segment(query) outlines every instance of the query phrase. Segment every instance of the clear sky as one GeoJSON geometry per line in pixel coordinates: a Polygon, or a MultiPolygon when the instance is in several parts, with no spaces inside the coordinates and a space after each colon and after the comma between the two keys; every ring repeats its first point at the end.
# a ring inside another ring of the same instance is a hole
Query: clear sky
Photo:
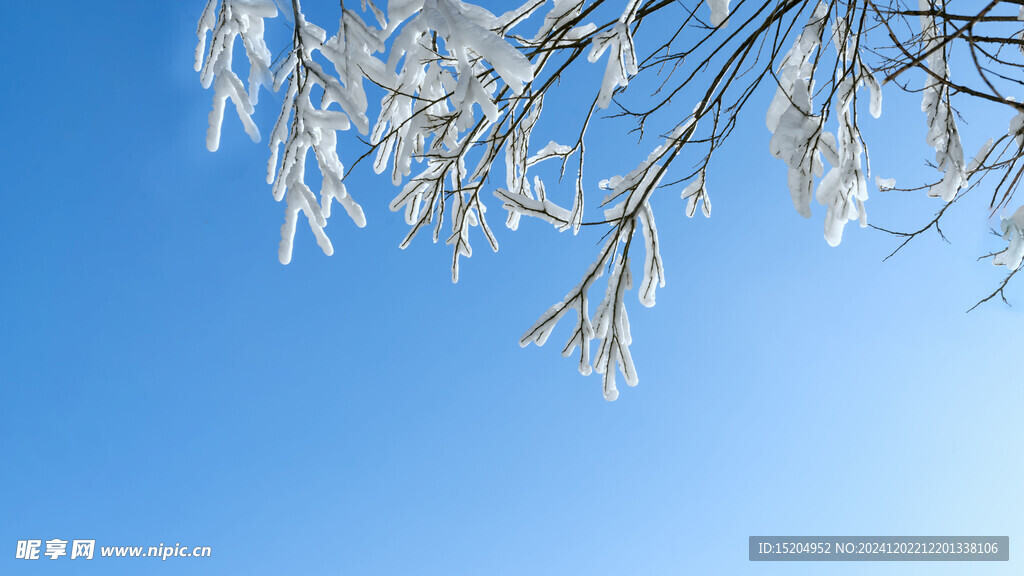
{"type": "MultiPolygon", "coordinates": [[[[348,186],[367,212],[368,227],[359,231],[340,215],[328,226],[337,254],[326,258],[301,224],[291,265],[277,264],[278,232],[283,216],[264,181],[265,144],[251,144],[229,113],[219,153],[204,149],[209,97],[191,68],[199,0],[186,2],[10,2],[0,38],[6,61],[0,107],[3,123],[0,245],[0,574],[329,574],[333,575],[628,574],[1021,574],[1024,525],[1020,311],[996,303],[963,313],[996,286],[1004,271],[974,258],[998,248],[981,207],[954,214],[946,228],[951,245],[929,234],[884,264],[894,238],[850,224],[840,248],[829,248],[822,238],[822,208],[806,221],[791,208],[783,164],[769,156],[763,117],[769,97],[757,100],[709,177],[713,218],[687,220],[676,190],[655,198],[668,281],[652,310],[629,301],[640,386],[603,401],[598,376],[582,377],[558,352],[571,327],[562,325],[545,348],[518,349],[517,340],[542,312],[575,284],[597,250],[597,234],[560,235],[545,224],[525,221],[517,233],[499,228],[500,253],[490,254],[480,236],[456,286],[448,278],[449,249],[421,238],[405,251],[397,249],[406,225],[386,208],[393,191],[388,181],[360,167],[348,186]],[[1011,562],[970,566],[924,563],[841,564],[751,563],[746,559],[749,535],[1009,535],[1011,562]],[[212,558],[14,560],[18,539],[95,539],[98,546],[210,545],[212,558]]],[[[882,120],[865,124],[877,173],[909,183],[929,178],[924,121],[915,98],[886,100],[882,120]]],[[[888,227],[917,228],[939,205],[936,199],[872,191],[870,221],[888,227]]],[[[650,145],[608,136],[592,143],[592,180],[626,172],[647,155],[650,145]]],[[[1009,118],[991,117],[965,128],[965,149],[977,150],[986,126],[1003,131],[1009,118]]],[[[280,97],[264,93],[258,121],[266,135],[280,97]]],[[[545,131],[565,129],[551,113],[545,131]]],[[[603,61],[588,74],[595,91],[603,61]]],[[[1019,285],[1009,295],[1024,304],[1019,285]]]]}

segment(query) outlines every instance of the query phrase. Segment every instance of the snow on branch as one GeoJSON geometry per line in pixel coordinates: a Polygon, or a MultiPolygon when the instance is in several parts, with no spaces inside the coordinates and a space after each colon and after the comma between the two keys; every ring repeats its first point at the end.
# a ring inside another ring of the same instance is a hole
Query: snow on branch
{"type": "Polygon", "coordinates": [[[868,199],[867,180],[862,161],[864,148],[855,108],[857,89],[866,84],[870,89],[870,114],[877,119],[881,113],[881,87],[851,41],[855,35],[848,20],[838,15],[831,19],[831,37],[836,56],[835,74],[830,79],[834,101],[826,101],[816,114],[812,101],[814,94],[814,75],[824,57],[820,54],[826,25],[830,19],[829,6],[818,3],[804,29],[781,63],[776,94],[767,114],[766,124],[771,132],[770,152],[788,165],[788,183],[795,208],[804,217],[811,217],[810,205],[815,176],[822,179],[814,195],[820,204],[827,207],[824,237],[834,247],[841,242],[843,230],[848,220],[859,220],[862,227],[867,225],[864,202],[868,199]],[[823,130],[835,106],[838,110],[836,133],[823,130]],[[832,166],[825,174],[823,158],[832,166]]]}
{"type": "MultiPolygon", "coordinates": [[[[605,399],[617,398],[616,374],[637,385],[625,293],[635,288],[641,306],[652,307],[667,278],[652,200],[660,189],[681,187],[682,214],[711,216],[707,181],[750,100],[767,102],[765,141],[771,154],[784,163],[789,199],[800,216],[812,217],[812,199],[824,208],[824,239],[837,246],[849,221],[865,226],[871,164],[861,119],[881,117],[883,88],[919,93],[939,180],[917,187],[946,202],[930,222],[913,233],[883,230],[908,241],[929,228],[942,233],[939,220],[970,190],[992,180],[990,214],[1006,214],[1024,174],[1024,107],[1013,98],[1024,70],[1023,10],[1018,0],[992,0],[950,11],[942,0],[918,0],[916,7],[897,0],[732,2],[725,0],[527,0],[505,6],[500,14],[464,0],[390,0],[379,8],[372,1],[324,6],[337,12],[335,35],[308,20],[299,1],[255,0],[207,0],[199,21],[195,64],[202,86],[214,89],[206,146],[216,151],[229,99],[250,139],[261,140],[254,116],[261,86],[275,90],[282,106],[270,132],[267,176],[274,198],[286,205],[278,258],[290,262],[301,213],[324,254],[335,251],[326,229],[336,201],[358,228],[367,220],[345,184],[349,171],[366,160],[377,174],[388,172],[395,191],[388,206],[408,224],[402,249],[422,232],[451,248],[451,279],[458,282],[461,259],[470,257],[480,236],[496,252],[499,240],[488,220],[488,208],[498,207],[508,229],[518,230],[524,217],[539,219],[572,237],[605,234],[599,251],[574,288],[546,311],[519,341],[543,345],[564,316],[576,319],[562,354],[576,359],[580,374],[601,373],[605,399]],[[631,120],[642,153],[629,159],[633,146],[620,146],[628,173],[608,177],[614,168],[601,166],[594,179],[587,149],[591,127],[603,114],[631,120]],[[984,142],[974,159],[966,163],[955,104],[968,97],[1004,114],[1010,107],[1009,129],[984,142]],[[289,13],[290,43],[271,49],[264,39],[266,20],[278,16],[278,7],[289,13]],[[544,133],[555,98],[569,98],[578,114],[559,113],[562,132],[552,138],[544,133]],[[961,82],[951,74],[949,61],[973,62],[977,76],[961,82]],[[233,53],[240,40],[249,77],[243,82],[233,53]],[[649,121],[668,128],[652,143],[649,121]],[[592,83],[567,74],[578,70],[593,72],[592,83]],[[318,191],[308,170],[313,163],[321,178],[318,191]],[[907,72],[920,75],[920,80],[900,81],[907,72]]],[[[988,255],[1012,272],[987,300],[999,294],[1024,260],[1024,207],[999,222],[1005,249],[988,255]]],[[[874,187],[896,194],[896,180],[875,176],[874,187]]],[[[898,170],[904,162],[886,159],[885,170],[898,170]]]]}
{"type": "MultiPolygon", "coordinates": [[[[936,150],[935,165],[945,175],[940,182],[929,189],[928,195],[938,197],[949,203],[966,183],[964,155],[954,113],[949,101],[949,89],[947,83],[950,77],[944,34],[940,31],[933,16],[921,14],[922,50],[928,55],[926,59],[928,73],[926,77],[921,108],[925,113],[928,126],[927,143],[936,150]]],[[[919,0],[921,11],[928,11],[942,6],[942,0],[919,0]]]]}
{"type": "MultiPolygon", "coordinates": [[[[696,120],[690,119],[679,126],[645,160],[625,176],[616,176],[601,183],[601,187],[610,191],[602,205],[616,203],[604,210],[605,223],[612,227],[611,238],[606,242],[578,285],[559,302],[548,309],[520,340],[521,347],[533,343],[542,346],[560,319],[571,309],[576,312],[576,325],[563,351],[563,356],[569,356],[579,347],[578,368],[581,374],[588,375],[592,369],[602,375],[604,397],[612,401],[618,397],[615,374],[616,365],[630,387],[638,384],[638,377],[629,348],[632,342],[624,296],[632,286],[632,273],[630,269],[630,250],[638,222],[642,233],[645,255],[638,297],[644,307],[654,307],[656,288],[665,286],[665,276],[653,211],[648,199],[659,186],[665,173],[665,165],[674,158],[696,129],[696,120]],[[606,268],[611,268],[603,298],[595,310],[593,318],[588,317],[590,289],[606,268]],[[590,341],[599,340],[598,349],[592,366],[590,362],[590,341]]],[[[541,200],[525,200],[520,196],[499,191],[498,196],[506,200],[506,206],[517,201],[521,214],[538,217],[557,225],[564,224],[569,215],[569,211],[549,205],[543,198],[543,187],[539,186],[541,200]]]]}
{"type": "MultiPolygon", "coordinates": [[[[279,259],[283,264],[290,263],[299,211],[303,213],[322,250],[328,255],[333,254],[333,246],[324,229],[331,214],[332,202],[337,199],[357,226],[366,226],[362,209],[350,196],[343,182],[344,168],[337,153],[337,132],[349,130],[354,119],[363,132],[367,129],[361,79],[352,73],[351,64],[342,65],[344,84],[324,70],[314,58],[314,52],[323,51],[328,59],[341,62],[348,57],[358,58],[357,62],[372,61],[373,43],[368,43],[364,31],[347,21],[357,17],[347,11],[342,17],[339,34],[328,41],[324,29],[306,21],[302,13],[296,10],[292,49],[279,67],[275,81],[275,89],[287,83],[284,103],[271,137],[267,176],[276,200],[286,202],[285,221],[282,227],[279,259]],[[312,151],[323,178],[319,201],[305,182],[307,156],[312,151]],[[312,99],[317,88],[322,95],[318,106],[313,104],[312,99]],[[336,102],[342,110],[330,109],[336,102]],[[279,149],[283,145],[284,153],[279,158],[279,149]]],[[[367,64],[368,69],[376,68],[373,64],[367,64]]]]}
{"type": "Polygon", "coordinates": [[[596,62],[605,52],[609,52],[608,61],[597,102],[599,108],[603,109],[607,108],[616,89],[628,85],[629,77],[637,73],[638,69],[633,38],[630,26],[634,23],[639,0],[630,0],[626,9],[610,30],[604,31],[595,35],[592,41],[592,47],[588,57],[589,62],[596,62]]]}
{"type": "Polygon", "coordinates": [[[218,0],[208,0],[199,22],[197,33],[199,40],[195,55],[195,70],[200,73],[200,79],[204,88],[214,87],[213,109],[210,113],[206,147],[211,151],[218,150],[225,106],[228,99],[232,101],[248,135],[257,143],[260,139],[260,134],[251,117],[258,102],[258,93],[260,86],[269,85],[272,81],[270,70],[270,53],[264,41],[264,19],[277,17],[277,8],[272,0],[224,0],[219,13],[217,9],[218,0]],[[232,68],[233,52],[235,42],[240,36],[250,64],[249,92],[232,68]],[[206,39],[208,32],[212,32],[212,39],[207,51],[206,39]]]}

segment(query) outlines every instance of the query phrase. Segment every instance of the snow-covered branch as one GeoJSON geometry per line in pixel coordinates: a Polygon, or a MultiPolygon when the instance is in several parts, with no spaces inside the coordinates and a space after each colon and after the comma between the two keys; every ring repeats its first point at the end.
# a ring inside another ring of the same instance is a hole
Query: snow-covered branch
{"type": "Polygon", "coordinates": [[[999,220],[1005,248],[987,255],[1012,272],[994,294],[1000,295],[1024,258],[1024,207],[1005,217],[1024,172],[1024,107],[1013,98],[1024,70],[1023,9],[1017,0],[993,0],[955,14],[940,0],[919,0],[915,7],[893,0],[617,0],[526,0],[499,13],[463,0],[389,0],[386,5],[333,6],[339,22],[334,36],[310,20],[296,0],[208,0],[199,21],[196,66],[202,85],[214,91],[206,146],[216,151],[229,99],[250,138],[260,140],[255,113],[261,86],[280,93],[281,109],[270,133],[267,178],[275,199],[286,204],[278,258],[290,262],[300,212],[326,255],[335,250],[326,229],[336,200],[359,228],[367,222],[346,184],[346,154],[350,170],[366,159],[378,174],[387,171],[396,190],[390,209],[402,212],[409,229],[399,246],[406,247],[422,231],[452,247],[451,275],[454,282],[478,235],[496,252],[499,238],[486,219],[489,206],[503,209],[507,229],[518,230],[523,217],[540,219],[573,238],[601,231],[607,236],[577,285],[540,317],[519,342],[542,345],[565,315],[576,319],[562,355],[575,355],[581,374],[601,373],[605,398],[616,398],[616,370],[633,386],[638,382],[625,296],[637,275],[637,299],[648,308],[667,279],[652,200],[660,189],[681,189],[683,215],[712,215],[708,184],[720,169],[716,162],[751,99],[765,101],[768,151],[784,163],[789,196],[798,214],[812,218],[812,198],[824,208],[824,236],[829,245],[838,245],[850,219],[867,226],[865,205],[872,181],[879,191],[897,190],[893,178],[872,177],[863,117],[880,118],[883,88],[921,93],[925,137],[942,178],[917,187],[945,201],[936,215],[914,233],[882,229],[908,242],[930,228],[942,233],[939,222],[970,190],[992,181],[990,209],[999,220]],[[618,177],[586,163],[590,127],[608,113],[633,120],[642,152],[626,160],[636,168],[618,177]],[[988,139],[969,163],[963,152],[956,104],[968,98],[1008,117],[1009,129],[988,139]],[[535,142],[546,122],[545,103],[555,98],[572,98],[580,116],[561,120],[568,133],[535,142]],[[278,17],[278,7],[290,13],[291,42],[271,49],[265,41],[266,20],[278,17]],[[976,77],[958,81],[948,64],[958,52],[974,64],[976,77]],[[240,79],[233,50],[240,40],[248,67],[248,84],[240,79]],[[319,192],[307,183],[310,156],[322,177],[319,192]],[[650,142],[651,124],[660,123],[658,142],[650,142]],[[591,71],[593,82],[580,81],[577,70],[591,71]]]}

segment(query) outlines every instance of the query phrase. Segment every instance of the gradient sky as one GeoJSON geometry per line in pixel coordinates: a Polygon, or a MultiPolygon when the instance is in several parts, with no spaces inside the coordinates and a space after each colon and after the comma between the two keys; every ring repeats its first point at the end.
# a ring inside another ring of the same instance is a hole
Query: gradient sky
{"type": "MultiPolygon", "coordinates": [[[[756,99],[708,178],[714,216],[687,220],[676,190],[654,198],[668,282],[650,311],[629,300],[639,386],[604,402],[598,376],[582,377],[558,353],[572,326],[561,325],[545,348],[518,349],[517,340],[542,312],[573,286],[598,250],[596,232],[573,237],[525,220],[517,233],[496,227],[502,251],[491,254],[480,236],[456,286],[449,281],[449,248],[420,237],[407,251],[397,249],[406,225],[386,208],[393,192],[388,180],[360,167],[348,186],[367,212],[369,227],[359,231],[340,215],[328,226],[337,254],[326,258],[301,224],[292,265],[278,265],[276,247],[283,214],[264,181],[265,144],[252,144],[229,113],[219,153],[203,146],[210,100],[192,69],[195,24],[203,2],[11,3],[0,37],[8,65],[0,105],[4,129],[0,270],[0,574],[328,574],[332,575],[629,574],[1020,574],[1024,525],[1020,311],[997,302],[963,313],[998,284],[1004,272],[974,258],[998,248],[982,205],[953,214],[945,228],[951,244],[927,234],[884,264],[895,239],[849,225],[842,246],[830,249],[822,238],[822,208],[806,221],[791,208],[783,164],[770,156],[762,117],[769,98],[756,99]],[[746,559],[749,535],[1009,535],[1011,561],[1004,563],[751,563],[746,559]],[[96,539],[98,545],[211,545],[214,556],[203,559],[14,560],[17,539],[96,539]]],[[[904,184],[932,177],[917,96],[901,100],[889,91],[881,120],[865,123],[875,170],[904,184]]],[[[633,168],[651,148],[619,136],[623,123],[596,128],[587,173],[594,181],[633,168]]],[[[872,191],[868,217],[876,224],[910,230],[926,222],[939,204],[923,195],[872,191]]],[[[538,143],[574,126],[573,100],[551,101],[538,143]]],[[[968,152],[1005,127],[1009,116],[980,117],[963,131],[968,152]]],[[[258,120],[266,135],[280,96],[264,94],[258,120]]],[[[594,91],[603,62],[578,76],[594,91]]],[[[1008,295],[1024,303],[1024,290],[1014,285],[1008,295]]],[[[552,198],[569,193],[549,183],[552,198]]]]}

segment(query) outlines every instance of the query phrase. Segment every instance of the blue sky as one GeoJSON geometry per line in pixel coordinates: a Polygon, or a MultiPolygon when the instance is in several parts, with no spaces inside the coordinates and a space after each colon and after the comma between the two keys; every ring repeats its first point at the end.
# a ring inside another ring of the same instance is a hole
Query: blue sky
{"type": "MultiPolygon", "coordinates": [[[[1009,535],[1012,547],[1024,537],[1020,311],[996,303],[963,313],[1002,279],[1002,271],[974,258],[997,248],[982,206],[955,213],[945,229],[952,245],[927,235],[884,264],[894,239],[849,225],[842,246],[830,249],[821,237],[822,209],[803,221],[791,207],[783,165],[768,154],[761,99],[708,177],[714,216],[687,220],[676,191],[655,198],[668,280],[654,309],[630,308],[639,386],[606,403],[597,376],[582,378],[558,352],[570,328],[562,325],[545,348],[518,349],[517,337],[576,282],[597,249],[595,235],[563,236],[540,223],[524,222],[517,233],[499,229],[500,253],[489,253],[481,237],[456,286],[449,282],[449,249],[421,238],[405,251],[397,249],[406,225],[386,208],[393,192],[387,179],[359,169],[349,187],[367,211],[368,227],[359,231],[340,216],[328,228],[337,252],[326,258],[301,225],[292,264],[280,266],[276,250],[282,213],[264,181],[265,146],[250,143],[231,114],[218,153],[204,147],[209,98],[191,69],[195,25],[202,3],[14,3],[0,37],[9,63],[0,108],[5,128],[0,292],[0,574],[861,574],[861,564],[749,563],[747,536],[801,534],[1009,535]],[[98,546],[210,545],[211,559],[14,560],[16,541],[29,538],[95,539],[98,546]]],[[[867,126],[874,168],[902,183],[932,178],[916,97],[902,100],[889,92],[881,120],[867,126]]],[[[879,225],[909,229],[930,218],[938,200],[873,192],[868,216],[879,225]]],[[[632,169],[650,147],[597,133],[589,166],[593,180],[632,169]]],[[[1015,574],[1022,570],[1016,546],[1005,564],[882,563],[869,568],[879,574],[1015,574]]],[[[982,116],[963,132],[970,152],[1009,118],[982,116]]],[[[266,134],[279,100],[265,93],[258,121],[266,134]]]]}

